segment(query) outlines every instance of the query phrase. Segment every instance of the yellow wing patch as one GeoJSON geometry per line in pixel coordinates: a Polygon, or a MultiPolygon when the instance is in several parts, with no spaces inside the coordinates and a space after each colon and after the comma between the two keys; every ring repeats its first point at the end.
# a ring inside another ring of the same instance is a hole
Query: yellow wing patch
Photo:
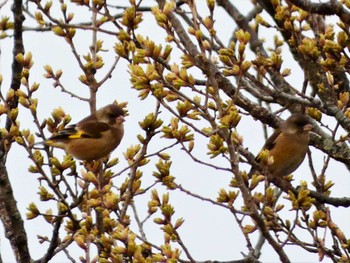
{"type": "Polygon", "coordinates": [[[69,139],[77,139],[81,138],[84,134],[87,134],[83,131],[75,131],[77,132],[73,134],[68,136],[69,139]]]}

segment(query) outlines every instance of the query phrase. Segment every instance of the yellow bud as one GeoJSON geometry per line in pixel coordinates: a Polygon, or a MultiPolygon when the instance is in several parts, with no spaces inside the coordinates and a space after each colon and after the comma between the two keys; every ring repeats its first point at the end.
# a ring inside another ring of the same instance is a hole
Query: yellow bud
{"type": "Polygon", "coordinates": [[[16,90],[15,93],[18,97],[25,97],[26,99],[27,95],[24,91],[23,91],[19,89],[20,90],[16,90]]]}
{"type": "Polygon", "coordinates": [[[87,248],[85,244],[84,239],[83,240],[82,236],[75,236],[74,239],[78,246],[83,249],[86,250],[87,248]]]}
{"type": "Polygon", "coordinates": [[[125,247],[118,246],[114,246],[112,250],[112,253],[114,253],[118,255],[122,255],[126,253],[127,251],[125,247]]]}
{"type": "Polygon", "coordinates": [[[174,10],[176,6],[175,1],[169,1],[171,2],[166,2],[163,9],[163,13],[166,15],[167,15],[174,10]]]}
{"type": "Polygon", "coordinates": [[[104,195],[104,204],[107,209],[113,210],[117,209],[118,203],[118,195],[114,193],[108,193],[104,195]]]}
{"type": "Polygon", "coordinates": [[[212,21],[211,17],[206,17],[205,19],[204,17],[203,23],[207,29],[209,29],[213,28],[213,19],[212,21]]]}
{"type": "Polygon", "coordinates": [[[196,30],[195,35],[197,39],[202,39],[203,35],[202,31],[200,30],[196,30]]]}
{"type": "Polygon", "coordinates": [[[24,55],[21,53],[20,53],[16,55],[16,61],[21,64],[25,63],[24,62],[24,55]]]}
{"type": "Polygon", "coordinates": [[[28,108],[29,107],[29,103],[27,99],[24,97],[19,97],[18,101],[23,107],[28,108]]]}
{"type": "Polygon", "coordinates": [[[205,50],[211,50],[212,48],[208,40],[204,40],[202,43],[205,50]]]}
{"type": "Polygon", "coordinates": [[[60,214],[63,214],[67,212],[68,210],[68,208],[64,203],[60,202],[56,205],[58,205],[58,212],[59,210],[60,214]]]}
{"type": "Polygon", "coordinates": [[[33,165],[30,165],[28,169],[28,172],[33,173],[38,173],[39,171],[37,167],[33,165]]]}
{"type": "Polygon", "coordinates": [[[189,34],[194,35],[195,35],[196,31],[193,27],[189,27],[188,30],[189,34]]]}
{"type": "Polygon", "coordinates": [[[327,73],[326,71],[326,74],[327,80],[330,85],[334,85],[334,78],[332,74],[328,71],[327,73]]]}
{"type": "Polygon", "coordinates": [[[30,148],[33,147],[35,140],[34,135],[32,134],[30,134],[27,138],[28,143],[30,148]]]}
{"type": "Polygon", "coordinates": [[[10,135],[14,137],[18,136],[19,134],[18,126],[16,125],[11,125],[10,131],[10,135]]]}
{"type": "Polygon", "coordinates": [[[207,0],[206,3],[207,1],[207,5],[210,11],[212,12],[214,10],[215,4],[215,0],[207,0]]]}
{"type": "Polygon", "coordinates": [[[314,119],[318,121],[320,121],[322,117],[322,112],[316,108],[307,108],[307,114],[314,119]]]}
{"type": "Polygon", "coordinates": [[[106,165],[106,168],[109,168],[114,166],[119,163],[119,159],[118,158],[114,158],[110,160],[109,161],[106,165]]]}
{"type": "Polygon", "coordinates": [[[5,105],[4,104],[0,104],[0,115],[7,113],[7,109],[5,105]]]}
{"type": "Polygon", "coordinates": [[[51,164],[55,166],[57,169],[61,170],[61,164],[59,160],[55,157],[50,157],[52,158],[49,158],[51,164]]]}
{"type": "Polygon", "coordinates": [[[191,152],[193,150],[194,146],[194,140],[190,140],[189,142],[188,151],[191,152]]]}
{"type": "Polygon", "coordinates": [[[66,36],[66,34],[62,28],[58,26],[54,26],[52,29],[52,30],[54,33],[55,34],[59,36],[66,36]]]}
{"type": "Polygon", "coordinates": [[[112,187],[112,185],[110,184],[108,184],[104,186],[101,191],[102,193],[106,193],[110,192],[110,191],[112,187]]]}
{"type": "Polygon", "coordinates": [[[15,139],[16,142],[20,145],[24,145],[24,141],[21,137],[17,136],[15,139]]]}
{"type": "Polygon", "coordinates": [[[251,225],[247,225],[243,227],[243,233],[245,234],[249,234],[255,231],[256,230],[256,226],[251,225]]]}
{"type": "Polygon", "coordinates": [[[67,4],[63,3],[61,5],[61,10],[62,12],[66,12],[67,8],[67,4]]]}
{"type": "Polygon", "coordinates": [[[251,66],[251,62],[249,61],[244,61],[241,66],[241,69],[242,73],[246,72],[251,66]]]}
{"type": "Polygon", "coordinates": [[[53,70],[51,66],[50,65],[46,65],[45,64],[44,69],[48,75],[49,74],[51,76],[55,75],[53,74],[53,70]]]}
{"type": "Polygon", "coordinates": [[[9,89],[6,96],[6,101],[10,101],[14,98],[15,94],[15,91],[13,89],[9,89]]]}
{"type": "Polygon", "coordinates": [[[97,183],[97,179],[95,174],[89,171],[90,172],[82,172],[82,176],[85,181],[88,182],[93,182],[97,183]]]}
{"type": "Polygon", "coordinates": [[[40,84],[38,83],[33,83],[33,84],[30,89],[31,94],[33,92],[34,92],[39,88],[40,84]]]}

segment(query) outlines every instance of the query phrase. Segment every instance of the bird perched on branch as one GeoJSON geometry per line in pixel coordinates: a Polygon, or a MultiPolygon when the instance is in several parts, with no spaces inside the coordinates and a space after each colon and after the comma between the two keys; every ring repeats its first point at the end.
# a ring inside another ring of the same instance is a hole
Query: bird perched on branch
{"type": "Polygon", "coordinates": [[[122,108],[114,104],[110,104],[98,110],[94,113],[86,117],[76,124],[70,125],[45,141],[44,142],[45,145],[64,149],[69,154],[80,160],[87,160],[85,161],[97,160],[107,155],[117,147],[120,143],[124,133],[124,129],[123,125],[124,119],[124,112],[122,108]]]}
{"type": "MultiPolygon", "coordinates": [[[[285,121],[281,125],[266,141],[260,152],[255,159],[273,178],[276,177],[286,176],[292,173],[300,166],[304,159],[308,149],[309,137],[309,133],[312,129],[312,126],[306,116],[298,113],[293,114],[285,121]],[[268,150],[268,156],[269,160],[264,162],[262,160],[262,154],[268,150]]],[[[249,174],[249,178],[256,172],[256,169],[252,169],[249,174]]]]}

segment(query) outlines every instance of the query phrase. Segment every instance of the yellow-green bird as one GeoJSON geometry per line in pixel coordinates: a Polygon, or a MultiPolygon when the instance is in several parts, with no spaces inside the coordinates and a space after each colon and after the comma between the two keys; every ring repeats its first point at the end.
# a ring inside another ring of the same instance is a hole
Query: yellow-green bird
{"type": "MultiPolygon", "coordinates": [[[[300,166],[304,159],[308,149],[309,137],[309,132],[313,129],[306,115],[298,113],[293,114],[285,121],[281,125],[266,141],[260,152],[267,150],[269,151],[269,156],[273,158],[273,162],[265,168],[274,177],[286,176],[292,173],[300,166]]],[[[260,154],[258,154],[255,160],[263,166],[267,164],[262,164],[260,154]]],[[[250,177],[257,171],[253,168],[249,174],[250,177]]]]}
{"type": "Polygon", "coordinates": [[[124,112],[122,108],[114,104],[110,104],[101,108],[94,113],[86,117],[76,124],[70,125],[48,139],[44,143],[45,145],[63,149],[67,153],[78,159],[88,161],[101,159],[106,156],[119,145],[124,134],[124,112]]]}

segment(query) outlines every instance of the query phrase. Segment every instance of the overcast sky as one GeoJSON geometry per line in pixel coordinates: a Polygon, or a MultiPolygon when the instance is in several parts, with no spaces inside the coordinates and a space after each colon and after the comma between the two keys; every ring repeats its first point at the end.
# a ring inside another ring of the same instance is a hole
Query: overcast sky
{"type": "MultiPolygon", "coordinates": [[[[185,223],[180,229],[184,242],[197,260],[232,260],[242,258],[241,252],[247,252],[244,239],[232,215],[222,209],[193,199],[178,191],[170,191],[170,200],[176,210],[176,216],[185,218],[185,223]]],[[[30,77],[31,82],[40,82],[40,88],[37,94],[39,101],[38,111],[40,119],[48,118],[52,110],[60,106],[73,117],[72,123],[76,122],[89,113],[88,105],[68,96],[52,86],[52,82],[43,77],[44,72],[43,65],[50,64],[55,70],[63,69],[62,82],[73,92],[86,97],[90,94],[77,78],[81,73],[68,45],[61,39],[51,33],[41,33],[25,32],[24,37],[25,50],[33,53],[34,64],[30,77]]],[[[140,101],[137,96],[138,92],[131,88],[127,66],[121,59],[112,77],[98,93],[98,108],[116,100],[128,102],[129,114],[125,123],[125,138],[111,156],[120,158],[121,162],[115,170],[120,171],[127,165],[122,154],[131,145],[139,144],[136,135],[141,132],[137,123],[143,119],[146,114],[154,109],[155,100],[140,101]]],[[[187,156],[178,148],[168,152],[172,154],[172,174],[176,176],[176,181],[196,193],[215,199],[220,188],[227,188],[231,179],[228,174],[211,169],[205,169],[189,160],[187,156]]],[[[38,190],[37,176],[26,171],[31,163],[23,149],[14,144],[7,161],[10,177],[22,216],[25,218],[26,208],[31,201],[48,208],[50,204],[39,203],[37,194],[38,190]]],[[[258,152],[264,142],[260,123],[245,116],[237,131],[244,136],[244,146],[249,148],[252,152],[258,152]]],[[[36,235],[51,235],[51,229],[39,220],[25,221],[32,257],[37,258],[43,255],[44,248],[37,242],[36,235]]],[[[0,71],[4,79],[1,92],[5,93],[9,86],[11,74],[12,52],[12,39],[5,39],[0,42],[1,53],[0,62],[0,71]]],[[[348,173],[343,166],[331,161],[329,172],[331,180],[336,183],[332,191],[338,196],[350,196],[348,185],[343,183],[344,175],[348,173]]],[[[149,14],[144,16],[145,22],[138,31],[158,43],[164,43],[164,34],[157,31],[153,16],[149,14]]],[[[217,30],[223,37],[224,43],[227,43],[233,28],[231,19],[218,9],[216,19],[217,30]]],[[[292,68],[292,74],[287,80],[296,88],[300,88],[303,80],[301,71],[290,55],[286,55],[284,66],[292,68]]],[[[318,257],[293,246],[285,248],[293,262],[314,262],[318,257]]],[[[0,228],[0,251],[4,262],[13,262],[14,258],[12,254],[2,228],[0,228]]],[[[339,209],[339,213],[333,215],[335,221],[348,235],[350,214],[348,209],[339,209]]],[[[78,51],[84,54],[88,52],[91,36],[91,32],[78,32],[75,41],[80,42],[78,51]]],[[[298,185],[301,179],[312,182],[306,159],[301,167],[294,173],[294,185],[298,185]]],[[[146,232],[151,242],[162,241],[163,233],[150,221],[146,226],[146,232]]],[[[144,170],[143,188],[154,182],[152,167],[144,170]]],[[[266,246],[260,261],[267,262],[279,261],[275,252],[269,253],[266,246]]],[[[30,117],[25,114],[20,114],[21,127],[33,129],[34,125],[30,117]]],[[[140,208],[141,217],[146,215],[148,199],[136,198],[136,203],[140,208]]],[[[319,173],[322,166],[324,155],[317,151],[313,151],[314,161],[319,173]]],[[[206,145],[195,147],[194,153],[198,156],[208,159],[206,145]]],[[[251,10],[247,0],[236,0],[244,15],[251,10]]],[[[114,37],[102,36],[105,45],[112,53],[114,37]]],[[[1,16],[10,15],[8,3],[0,12],[1,16]]],[[[66,258],[63,254],[55,258],[52,262],[63,262],[66,258]]],[[[205,10],[205,1],[197,1],[200,11],[205,10]]],[[[284,211],[286,217],[294,218],[294,212],[284,211]]],[[[76,259],[82,251],[77,248],[73,255],[76,259]]],[[[214,159],[213,162],[226,166],[224,161],[214,159]]],[[[168,113],[164,111],[162,116],[167,124],[168,113]]],[[[105,59],[105,64],[111,64],[112,60],[105,59]]],[[[154,149],[159,149],[161,145],[153,144],[154,149]]],[[[271,33],[265,37],[271,42],[271,33]]],[[[167,191],[161,188],[160,193],[167,191]]],[[[289,114],[283,114],[284,119],[289,114]]],[[[84,17],[83,12],[78,15],[84,17]]],[[[172,57],[177,56],[174,51],[172,57]]],[[[29,17],[25,23],[30,22],[29,17]]]]}

